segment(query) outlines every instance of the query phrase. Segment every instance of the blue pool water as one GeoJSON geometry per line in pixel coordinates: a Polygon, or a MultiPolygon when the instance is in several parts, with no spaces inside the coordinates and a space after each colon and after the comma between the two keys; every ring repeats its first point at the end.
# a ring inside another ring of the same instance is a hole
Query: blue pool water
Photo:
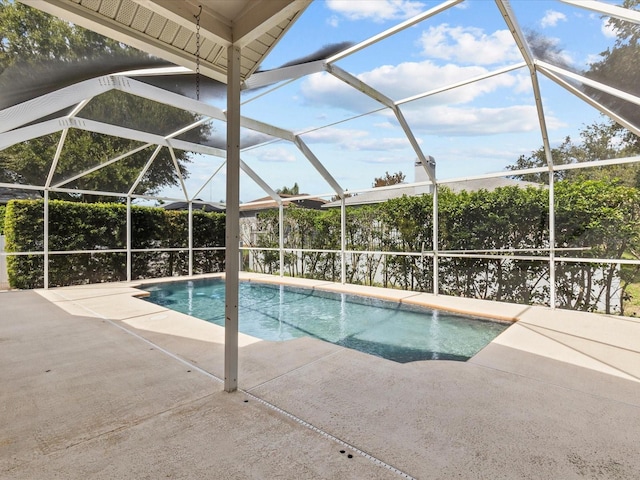
{"type": "MultiPolygon", "coordinates": [[[[240,282],[239,331],[264,340],[281,341],[308,336],[399,362],[439,359],[464,361],[474,355],[508,327],[507,323],[453,314],[447,312],[412,306],[367,297],[252,282],[240,282]]],[[[220,279],[199,279],[194,281],[174,282],[150,285],[144,287],[151,295],[146,299],[154,303],[219,325],[224,327],[225,294],[224,281],[220,279]]]]}

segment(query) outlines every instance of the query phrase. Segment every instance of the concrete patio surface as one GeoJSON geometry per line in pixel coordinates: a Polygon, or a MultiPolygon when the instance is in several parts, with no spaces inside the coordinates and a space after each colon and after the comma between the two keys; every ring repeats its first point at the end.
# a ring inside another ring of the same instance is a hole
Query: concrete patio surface
{"type": "MultiPolygon", "coordinates": [[[[223,393],[224,329],[137,299],[135,284],[112,284],[0,293],[0,478],[17,479],[65,478],[182,479],[344,479],[428,478],[507,479],[640,478],[640,322],[631,319],[370,288],[288,279],[292,283],[318,288],[349,291],[518,321],[468,362],[428,361],[400,364],[308,338],[276,343],[240,335],[239,393],[223,393]]],[[[246,279],[277,281],[272,277],[243,275],[246,279]]]]}

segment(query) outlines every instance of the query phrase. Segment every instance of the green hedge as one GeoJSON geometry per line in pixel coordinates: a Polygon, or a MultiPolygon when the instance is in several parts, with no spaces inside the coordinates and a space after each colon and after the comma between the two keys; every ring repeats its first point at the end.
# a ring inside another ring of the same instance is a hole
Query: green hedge
{"type": "MultiPolygon", "coordinates": [[[[519,252],[528,259],[440,257],[438,276],[440,293],[527,304],[549,304],[549,191],[543,188],[504,187],[497,190],[454,193],[443,187],[438,194],[439,228],[439,251],[469,251],[539,249],[533,252],[519,252]]],[[[606,258],[638,258],[640,250],[640,194],[637,189],[608,181],[556,181],[555,194],[555,247],[569,251],[556,250],[556,306],[581,310],[602,310],[613,314],[616,298],[627,300],[626,286],[637,281],[638,267],[622,271],[614,265],[562,261],[562,257],[606,258]]],[[[433,259],[429,255],[393,256],[359,253],[363,251],[409,252],[418,254],[433,251],[433,199],[432,195],[397,198],[378,205],[347,208],[346,229],[347,250],[355,251],[346,255],[346,271],[348,283],[373,284],[418,291],[433,291],[433,259]]],[[[49,208],[49,251],[125,249],[126,243],[126,209],[123,205],[87,204],[52,201],[49,208]]],[[[292,249],[340,250],[340,210],[312,210],[290,207],[284,211],[284,247],[292,249]]],[[[65,285],[126,279],[126,255],[122,253],[99,253],[95,254],[49,255],[49,285],[65,285]]],[[[188,240],[188,212],[166,211],[160,208],[132,207],[132,249],[186,248],[188,240]]],[[[43,201],[10,201],[5,212],[6,250],[17,252],[42,252],[44,248],[43,201]]],[[[156,278],[188,273],[188,251],[132,253],[132,278],[156,278]]],[[[285,254],[285,273],[289,275],[338,281],[341,275],[340,254],[308,252],[285,254]]],[[[18,289],[43,286],[43,258],[42,254],[8,257],[10,284],[18,289]]],[[[194,248],[224,246],[225,215],[193,211],[194,248]]],[[[278,211],[263,212],[258,218],[258,247],[278,247],[278,211]]],[[[194,251],[194,274],[224,270],[224,251],[194,251]]],[[[253,252],[254,268],[273,274],[279,270],[278,251],[253,252]]]]}
{"type": "MultiPolygon", "coordinates": [[[[502,187],[492,191],[483,190],[456,193],[441,187],[438,197],[439,229],[438,247],[440,251],[470,251],[539,249],[532,252],[519,252],[518,255],[533,258],[524,260],[494,258],[442,257],[439,262],[439,291],[444,294],[527,304],[549,304],[549,191],[543,188],[502,187]]],[[[556,247],[571,249],[556,252],[556,260],[565,257],[608,258],[637,258],[640,251],[640,195],[637,189],[607,181],[557,181],[555,191],[555,221],[556,247]]],[[[393,199],[378,205],[347,208],[347,249],[357,251],[420,252],[433,250],[433,196],[425,195],[393,199]]],[[[613,299],[622,297],[626,301],[625,288],[636,279],[637,268],[628,279],[617,266],[557,261],[556,266],[556,306],[581,310],[601,310],[612,314],[613,299]]],[[[433,288],[433,257],[426,255],[404,256],[384,256],[356,252],[347,255],[347,282],[430,292],[433,288]]],[[[316,211],[288,208],[285,212],[285,248],[337,249],[340,242],[340,214],[338,210],[316,211]]],[[[339,278],[340,260],[337,254],[304,252],[285,254],[285,274],[331,280],[339,278]]],[[[258,247],[275,247],[278,243],[278,212],[268,212],[260,215],[257,230],[265,233],[258,237],[258,247]]],[[[263,271],[271,273],[278,270],[278,252],[256,252],[255,264],[263,271]]]]}
{"type": "Polygon", "coordinates": [[[4,235],[4,222],[6,209],[6,205],[0,205],[0,235],[4,235]]]}
{"type": "MultiPolygon", "coordinates": [[[[126,206],[118,204],[87,204],[52,200],[49,204],[49,251],[113,250],[126,248],[126,206]]],[[[126,280],[126,253],[107,253],[53,254],[49,255],[49,285],[56,286],[126,280]]],[[[145,249],[188,248],[188,211],[166,211],[160,208],[133,206],[131,210],[132,222],[132,249],[145,249]]],[[[44,201],[10,201],[6,209],[5,229],[6,239],[6,250],[10,252],[42,252],[44,248],[44,201]]],[[[188,274],[188,250],[166,252],[132,252],[132,278],[137,279],[188,274]]],[[[15,288],[38,288],[44,285],[44,256],[40,255],[8,256],[8,273],[10,285],[15,288]]],[[[224,215],[193,211],[194,247],[224,246],[224,215]]],[[[194,253],[194,273],[221,271],[224,266],[224,251],[198,252],[194,253]]]]}

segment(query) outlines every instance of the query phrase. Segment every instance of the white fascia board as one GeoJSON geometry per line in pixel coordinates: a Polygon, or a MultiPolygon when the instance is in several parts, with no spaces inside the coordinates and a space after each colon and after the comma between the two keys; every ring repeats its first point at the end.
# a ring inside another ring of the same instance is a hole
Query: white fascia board
{"type": "Polygon", "coordinates": [[[344,50],[327,59],[326,62],[330,64],[334,63],[341,59],[346,57],[397,33],[444,11],[460,3],[465,0],[449,0],[438,5],[423,13],[409,19],[396,26],[382,32],[358,44],[344,50]]]}
{"type": "Polygon", "coordinates": [[[242,160],[240,160],[240,167],[256,184],[262,188],[265,193],[267,193],[279,206],[282,202],[282,199],[258,174],[254,171],[242,160]]]}
{"type": "Polygon", "coordinates": [[[382,104],[390,108],[394,108],[394,101],[359,79],[353,75],[334,65],[326,64],[325,68],[327,72],[373,99],[382,104]]]}
{"type": "Polygon", "coordinates": [[[60,119],[53,119],[44,122],[32,125],[4,133],[0,133],[0,150],[2,150],[16,144],[36,138],[54,133],[62,130],[66,128],[63,121],[60,119]]]}
{"type": "Polygon", "coordinates": [[[84,81],[46,94],[0,111],[0,131],[5,132],[34,121],[77,104],[87,99],[106,92],[114,88],[114,83],[111,77],[105,76],[84,81]]]}
{"type": "Polygon", "coordinates": [[[640,24],[640,12],[633,10],[593,0],[560,0],[561,2],[600,13],[612,17],[633,23],[640,24]]]}

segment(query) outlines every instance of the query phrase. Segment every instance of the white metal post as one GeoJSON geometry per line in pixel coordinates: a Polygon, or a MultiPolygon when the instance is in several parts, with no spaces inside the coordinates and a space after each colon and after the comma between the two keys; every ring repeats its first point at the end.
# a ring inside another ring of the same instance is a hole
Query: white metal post
{"type": "Polygon", "coordinates": [[[346,210],[345,195],[342,195],[341,200],[341,283],[344,284],[346,283],[346,210]]]}
{"type": "Polygon", "coordinates": [[[549,170],[549,175],[549,276],[550,298],[550,307],[554,309],[556,308],[556,295],[555,250],[556,245],[555,232],[555,197],[554,193],[555,183],[555,174],[553,170],[549,170]]]}
{"type": "Polygon", "coordinates": [[[188,275],[191,276],[193,275],[193,202],[189,200],[188,205],[188,265],[188,275]]]}
{"type": "Polygon", "coordinates": [[[438,296],[439,292],[439,270],[438,241],[439,226],[438,203],[438,187],[437,183],[433,183],[433,193],[432,197],[433,205],[433,240],[432,238],[433,246],[433,293],[438,296]]]}
{"type": "Polygon", "coordinates": [[[280,277],[284,277],[284,206],[282,202],[279,205],[279,267],[280,277]]]}
{"type": "Polygon", "coordinates": [[[229,392],[237,391],[238,357],[238,322],[239,284],[239,191],[240,157],[240,69],[241,50],[238,46],[232,45],[227,48],[227,146],[226,211],[225,300],[225,338],[224,391],[229,392]]]}
{"type": "Polygon", "coordinates": [[[44,288],[47,289],[49,288],[49,192],[46,188],[44,191],[44,233],[43,231],[44,239],[43,245],[44,249],[44,269],[43,273],[44,277],[44,288]]]}
{"type": "Polygon", "coordinates": [[[127,279],[128,283],[132,281],[132,224],[131,201],[131,196],[127,196],[126,213],[126,253],[127,279]]]}

